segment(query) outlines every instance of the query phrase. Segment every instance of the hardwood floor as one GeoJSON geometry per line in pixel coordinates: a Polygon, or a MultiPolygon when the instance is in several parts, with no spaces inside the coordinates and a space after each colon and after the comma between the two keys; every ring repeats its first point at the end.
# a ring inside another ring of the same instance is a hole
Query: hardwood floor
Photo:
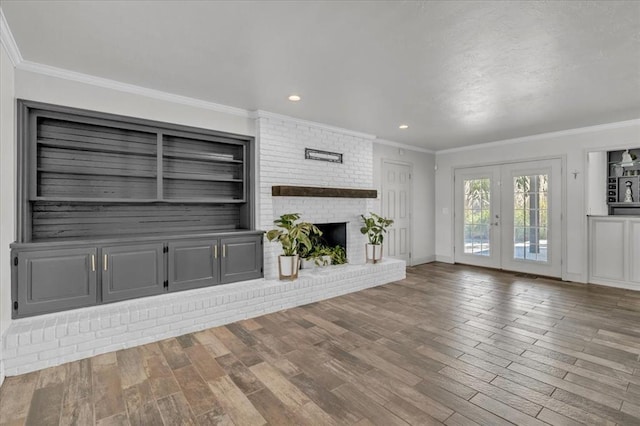
{"type": "Polygon", "coordinates": [[[67,424],[129,425],[221,424],[226,425],[322,425],[326,424],[385,425],[470,425],[541,424],[640,425],[640,292],[571,284],[464,266],[435,263],[407,269],[407,280],[265,316],[7,379],[0,390],[0,424],[41,425],[67,424]]]}

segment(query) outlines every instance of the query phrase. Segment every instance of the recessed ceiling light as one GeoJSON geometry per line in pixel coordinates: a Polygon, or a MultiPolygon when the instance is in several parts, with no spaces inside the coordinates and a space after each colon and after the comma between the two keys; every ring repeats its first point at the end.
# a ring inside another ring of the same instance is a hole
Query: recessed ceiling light
{"type": "Polygon", "coordinates": [[[401,124],[400,126],[399,124],[399,129],[408,129],[409,126],[406,124],[401,124]]]}
{"type": "Polygon", "coordinates": [[[293,94],[295,95],[291,95],[287,98],[291,101],[296,102],[301,100],[301,97],[298,95],[293,94]]]}

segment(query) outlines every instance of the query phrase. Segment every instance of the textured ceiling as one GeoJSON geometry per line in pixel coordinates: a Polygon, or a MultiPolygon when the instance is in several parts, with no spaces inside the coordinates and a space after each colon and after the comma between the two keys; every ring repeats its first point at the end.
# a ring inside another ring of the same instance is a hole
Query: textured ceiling
{"type": "Polygon", "coordinates": [[[297,2],[117,1],[1,1],[1,5],[22,56],[26,60],[235,107],[264,110],[377,135],[381,138],[436,150],[631,119],[640,117],[640,1],[558,1],[530,2],[302,1],[297,2]],[[293,104],[286,99],[291,92],[302,95],[302,101],[293,104]],[[398,130],[400,123],[410,124],[408,130],[398,130]]]}

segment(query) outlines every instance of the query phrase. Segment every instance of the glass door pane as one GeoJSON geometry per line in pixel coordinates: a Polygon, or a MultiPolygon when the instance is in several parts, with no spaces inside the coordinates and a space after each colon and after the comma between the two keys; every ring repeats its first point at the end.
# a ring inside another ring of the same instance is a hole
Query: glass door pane
{"type": "Polygon", "coordinates": [[[491,210],[491,201],[490,178],[482,178],[480,179],[465,179],[463,183],[464,191],[464,200],[463,204],[464,220],[464,253],[473,255],[484,256],[491,256],[491,250],[490,232],[491,210]]]}
{"type": "Polygon", "coordinates": [[[513,259],[524,260],[538,262],[547,262],[548,244],[548,174],[541,174],[537,175],[522,175],[513,177],[513,212],[514,216],[513,227],[513,259]]]}

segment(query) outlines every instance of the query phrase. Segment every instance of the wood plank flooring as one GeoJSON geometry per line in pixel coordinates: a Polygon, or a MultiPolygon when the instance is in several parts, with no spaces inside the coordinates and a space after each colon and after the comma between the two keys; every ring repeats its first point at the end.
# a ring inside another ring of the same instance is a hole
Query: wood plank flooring
{"type": "Polygon", "coordinates": [[[224,326],[6,379],[0,391],[0,424],[5,425],[174,425],[178,424],[211,425],[435,425],[545,425],[640,425],[640,292],[566,283],[465,266],[436,263],[409,268],[406,280],[224,326]]]}

